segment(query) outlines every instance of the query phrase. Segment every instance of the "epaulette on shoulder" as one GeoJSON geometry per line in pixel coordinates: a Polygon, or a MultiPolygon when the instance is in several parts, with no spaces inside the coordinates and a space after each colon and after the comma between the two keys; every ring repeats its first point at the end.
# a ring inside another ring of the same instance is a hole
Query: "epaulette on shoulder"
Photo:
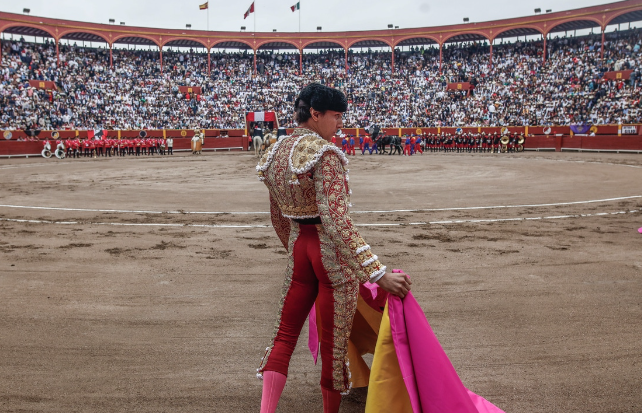
{"type": "Polygon", "coordinates": [[[290,156],[290,168],[294,174],[300,175],[309,172],[321,158],[325,152],[332,151],[336,153],[345,167],[348,163],[348,159],[336,145],[321,138],[317,135],[310,134],[301,136],[292,148],[290,156]]]}
{"type": "Polygon", "coordinates": [[[270,146],[270,147],[262,157],[256,167],[256,170],[259,176],[259,180],[264,181],[264,173],[269,167],[277,150],[280,145],[285,139],[281,139],[274,144],[270,146]]]}

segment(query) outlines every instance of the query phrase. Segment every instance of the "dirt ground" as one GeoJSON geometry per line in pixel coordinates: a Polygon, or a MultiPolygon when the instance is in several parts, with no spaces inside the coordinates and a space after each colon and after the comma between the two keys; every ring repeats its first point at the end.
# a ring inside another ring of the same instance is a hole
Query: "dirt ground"
{"type": "MultiPolygon", "coordinates": [[[[259,412],[261,385],[254,373],[272,332],[287,257],[269,223],[267,192],[254,173],[255,157],[246,153],[210,153],[200,156],[64,160],[0,159],[0,412],[259,412]]],[[[642,233],[642,155],[530,152],[521,154],[426,154],[412,157],[358,156],[350,163],[354,219],[373,250],[389,268],[402,268],[414,278],[413,292],[465,385],[508,412],[642,412],[642,233]]],[[[279,412],[321,412],[320,367],[312,365],[305,329],[293,358],[279,412]]],[[[344,398],[341,412],[363,412],[365,397],[363,390],[344,398]]]]}

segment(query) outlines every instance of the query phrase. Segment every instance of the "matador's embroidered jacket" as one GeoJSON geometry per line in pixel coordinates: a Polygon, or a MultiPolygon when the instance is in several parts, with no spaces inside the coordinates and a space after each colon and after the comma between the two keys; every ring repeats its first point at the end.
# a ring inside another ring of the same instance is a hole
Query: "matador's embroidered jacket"
{"type": "Polygon", "coordinates": [[[291,224],[290,219],[303,219],[320,217],[324,229],[329,235],[346,266],[344,275],[345,281],[356,280],[362,283],[385,272],[385,268],[378,260],[355,228],[349,215],[350,197],[348,170],[346,168],[348,161],[344,154],[334,145],[310,130],[299,128],[293,134],[278,141],[262,158],[257,167],[259,177],[267,186],[270,193],[271,219],[278,236],[287,250],[291,224]]]}
{"type": "Polygon", "coordinates": [[[387,271],[357,231],[349,215],[350,195],[348,180],[347,159],[340,149],[308,129],[297,128],[292,135],[283,138],[273,145],[256,166],[260,178],[266,185],[269,191],[272,223],[278,236],[289,253],[289,260],[281,298],[279,314],[271,345],[267,349],[259,370],[259,375],[273,345],[280,323],[283,304],[291,283],[293,268],[293,247],[299,233],[299,224],[292,219],[306,219],[320,217],[322,224],[317,225],[323,264],[334,289],[335,313],[334,317],[333,380],[335,390],[345,391],[350,388],[348,364],[348,343],[358,299],[359,284],[371,280],[377,280],[387,271]]]}

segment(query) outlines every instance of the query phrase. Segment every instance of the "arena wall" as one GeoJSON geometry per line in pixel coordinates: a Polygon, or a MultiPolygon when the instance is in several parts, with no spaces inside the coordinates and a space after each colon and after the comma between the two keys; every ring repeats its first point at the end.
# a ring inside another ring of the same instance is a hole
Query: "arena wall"
{"type": "MultiPolygon", "coordinates": [[[[24,141],[6,140],[0,142],[0,157],[40,156],[43,149],[43,144],[44,140],[34,141],[24,141]]],[[[223,137],[219,138],[209,137],[205,137],[205,142],[203,147],[205,151],[212,150],[247,150],[248,146],[248,141],[247,137],[239,136],[241,137],[223,137]]],[[[173,147],[174,151],[191,150],[191,138],[185,138],[180,136],[174,139],[174,143],[173,147]]],[[[122,133],[122,137],[138,137],[138,131],[127,131],[134,132],[131,136],[126,136],[122,133]]],[[[55,148],[55,144],[52,144],[52,148],[55,148]]],[[[156,137],[151,134],[147,136],[156,137]]],[[[75,134],[69,137],[74,138],[75,134]]]]}
{"type": "MultiPolygon", "coordinates": [[[[555,135],[531,135],[527,137],[524,146],[526,150],[547,150],[558,151],[569,150],[592,151],[637,152],[642,154],[642,135],[629,135],[621,136],[610,134],[595,136],[585,136],[565,134],[557,134],[555,135]]],[[[0,141],[0,157],[40,156],[43,146],[44,139],[35,141],[20,141],[13,139],[0,141]]],[[[249,140],[247,136],[223,137],[206,136],[203,150],[248,150],[249,140]]],[[[193,131],[166,131],[166,136],[176,136],[174,140],[174,151],[190,150],[191,144],[191,136],[181,136],[181,132],[189,132],[193,137],[193,131]]],[[[120,131],[121,138],[133,138],[138,136],[139,131],[120,131]]],[[[148,137],[163,137],[163,131],[148,131],[148,137]]],[[[60,136],[67,139],[76,136],[74,131],[68,131],[60,136]]],[[[422,128],[427,133],[436,133],[437,128],[422,128]]],[[[112,137],[112,132],[116,132],[113,137],[117,138],[117,131],[111,131],[107,136],[112,137]]],[[[495,128],[482,128],[488,129],[487,133],[493,133],[495,128]]],[[[86,138],[86,130],[78,136],[86,138]]],[[[441,128],[447,133],[452,128],[441,128]]],[[[411,131],[406,133],[416,133],[415,128],[411,131]]],[[[360,130],[360,135],[364,134],[365,130],[360,130]]],[[[523,128],[514,132],[521,132],[523,128]]],[[[476,129],[470,132],[477,133],[476,129]]],[[[336,142],[339,147],[340,142],[336,142]]]]}
{"type": "MultiPolygon", "coordinates": [[[[642,125],[626,125],[636,127],[637,135],[622,135],[622,125],[598,125],[592,129],[596,136],[574,135],[569,126],[556,126],[508,127],[508,133],[523,134],[528,137],[524,146],[528,150],[545,150],[628,151],[642,152],[642,125]]],[[[37,136],[37,141],[29,140],[25,131],[11,131],[11,139],[0,140],[0,157],[39,156],[43,148],[43,141],[51,138],[52,131],[40,131],[37,136]]],[[[245,130],[238,129],[222,130],[205,130],[205,141],[204,150],[247,150],[250,143],[245,130]]],[[[383,128],[382,133],[395,136],[445,133],[454,135],[460,131],[464,133],[507,133],[500,127],[431,127],[427,128],[383,128]]],[[[149,138],[173,137],[175,150],[189,150],[195,130],[144,130],[149,138]]],[[[109,130],[106,137],[111,139],[139,137],[140,130],[109,130]]],[[[59,132],[61,139],[78,138],[86,139],[89,134],[86,130],[64,130],[59,132]]],[[[348,135],[363,136],[367,134],[366,129],[354,128],[343,128],[343,132],[348,135]]],[[[289,135],[294,129],[287,129],[289,135]]]]}

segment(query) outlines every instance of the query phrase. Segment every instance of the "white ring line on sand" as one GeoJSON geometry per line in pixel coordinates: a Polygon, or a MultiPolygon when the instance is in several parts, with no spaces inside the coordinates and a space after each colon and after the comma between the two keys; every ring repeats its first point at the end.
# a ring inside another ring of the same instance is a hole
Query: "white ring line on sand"
{"type": "MultiPolygon", "coordinates": [[[[639,212],[642,210],[634,210],[588,214],[582,214],[551,216],[515,218],[481,219],[465,220],[451,220],[424,222],[402,223],[377,223],[355,224],[355,226],[362,227],[380,227],[413,226],[478,223],[487,223],[536,220],[548,220],[591,217],[626,214],[639,212]]],[[[8,222],[27,223],[71,225],[76,224],[119,226],[140,226],[163,227],[189,227],[212,228],[271,228],[272,226],[267,224],[255,225],[222,225],[200,224],[179,224],[157,223],[120,223],[98,222],[64,221],[52,221],[40,220],[20,219],[0,218],[0,221],[8,222]]]]}
{"type": "Polygon", "coordinates": [[[601,165],[618,166],[629,167],[638,169],[642,169],[642,166],[637,165],[621,164],[609,162],[584,161],[582,160],[575,160],[558,159],[552,161],[563,162],[575,163],[590,164],[597,164],[601,165]]]}
{"type": "MultiPolygon", "coordinates": [[[[440,208],[418,209],[388,210],[358,211],[351,211],[352,214],[384,213],[407,212],[428,212],[451,211],[479,210],[490,209],[504,209],[515,208],[538,207],[560,206],[585,204],[607,202],[642,198],[642,195],[601,199],[593,200],[555,203],[515,205],[484,206],[466,207],[440,208]]],[[[66,211],[87,212],[124,213],[166,214],[184,214],[225,215],[248,215],[269,214],[270,212],[259,211],[255,212],[242,211],[224,212],[210,211],[212,212],[202,211],[159,211],[137,210],[99,209],[73,208],[53,207],[14,205],[0,205],[0,207],[7,208],[66,211]]]]}

